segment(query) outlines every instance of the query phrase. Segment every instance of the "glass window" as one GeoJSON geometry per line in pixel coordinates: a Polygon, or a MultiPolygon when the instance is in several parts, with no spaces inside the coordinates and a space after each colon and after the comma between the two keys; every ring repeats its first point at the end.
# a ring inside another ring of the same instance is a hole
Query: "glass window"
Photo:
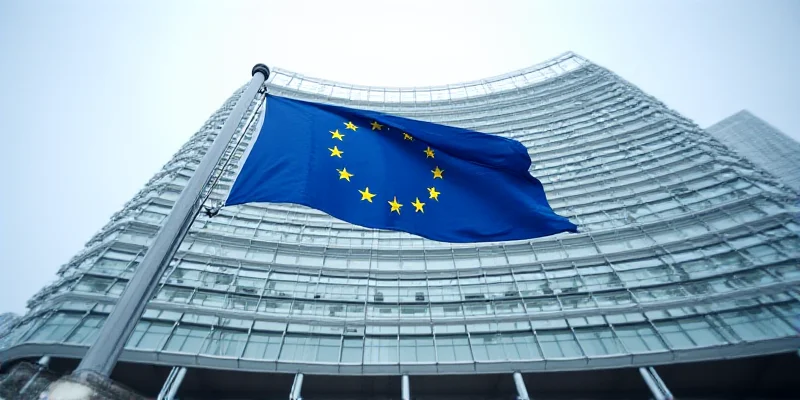
{"type": "Polygon", "coordinates": [[[624,353],[623,351],[610,328],[611,327],[603,327],[605,328],[576,329],[575,334],[586,354],[590,356],[616,354],[624,353]]]}
{"type": "Polygon", "coordinates": [[[45,323],[37,329],[37,331],[27,340],[31,342],[44,341],[61,341],[77,324],[81,319],[81,315],[75,314],[58,313],[53,316],[45,323]]]}
{"type": "Polygon", "coordinates": [[[435,354],[433,337],[400,337],[400,362],[435,362],[435,354]]]}
{"type": "Polygon", "coordinates": [[[192,295],[193,289],[182,288],[169,286],[163,286],[160,290],[156,297],[157,300],[168,301],[166,302],[186,303],[192,295]]]}
{"type": "Polygon", "coordinates": [[[661,321],[655,323],[662,336],[671,347],[677,349],[695,347],[694,343],[690,338],[680,327],[676,321],[661,321]]]}
{"type": "Polygon", "coordinates": [[[125,261],[112,259],[103,257],[105,258],[100,259],[92,268],[92,271],[107,275],[118,275],[128,267],[131,261],[125,261]]]}
{"type": "Polygon", "coordinates": [[[284,343],[280,353],[279,359],[285,361],[313,361],[318,348],[318,339],[307,335],[287,334],[284,339],[284,343]]]}
{"type": "Polygon", "coordinates": [[[256,310],[258,302],[258,298],[256,297],[235,295],[229,295],[227,299],[227,308],[236,309],[241,310],[252,311],[256,310]]]}
{"type": "Polygon", "coordinates": [[[466,336],[436,336],[436,344],[439,363],[440,362],[473,361],[468,339],[466,336]]]}
{"type": "Polygon", "coordinates": [[[725,339],[703,318],[691,318],[679,320],[681,327],[691,338],[698,346],[710,346],[725,343],[725,339]]]}
{"type": "Polygon", "coordinates": [[[159,349],[173,328],[173,323],[152,322],[146,321],[140,321],[137,325],[126,346],[126,347],[147,350],[152,350],[159,349]]]}
{"type": "Polygon", "coordinates": [[[437,317],[461,317],[463,314],[461,304],[444,304],[440,305],[431,305],[431,312],[432,316],[437,317]]]}
{"type": "Polygon", "coordinates": [[[252,332],[249,340],[247,343],[243,357],[252,359],[273,360],[277,359],[278,353],[281,347],[282,335],[278,333],[252,332]]]}
{"type": "Polygon", "coordinates": [[[631,294],[626,291],[621,291],[619,292],[598,293],[593,295],[593,296],[599,307],[609,307],[628,304],[631,304],[632,302],[631,294]]]}
{"type": "Polygon", "coordinates": [[[390,363],[394,363],[398,362],[398,346],[396,337],[367,337],[365,342],[364,357],[364,364],[390,363]]]}
{"type": "Polygon", "coordinates": [[[618,337],[623,343],[627,350],[634,353],[641,352],[661,351],[666,349],[654,330],[649,325],[622,325],[614,327],[618,337]]]}
{"type": "Polygon", "coordinates": [[[94,340],[100,328],[105,320],[105,316],[91,315],[84,319],[79,327],[75,330],[67,341],[69,343],[86,344],[94,342],[94,340]]]}
{"type": "Polygon", "coordinates": [[[316,361],[323,362],[328,362],[335,363],[339,361],[340,345],[341,338],[332,336],[321,336],[319,339],[319,349],[317,354],[316,361]]]}
{"type": "Polygon", "coordinates": [[[360,364],[362,360],[363,346],[363,338],[359,338],[345,337],[344,339],[341,358],[341,363],[356,363],[360,364]]]}
{"type": "Polygon", "coordinates": [[[736,334],[744,340],[751,341],[768,339],[796,334],[795,330],[781,319],[773,315],[764,309],[756,308],[741,310],[720,314],[720,318],[724,320],[736,334]]]}
{"type": "Polygon", "coordinates": [[[561,308],[558,301],[555,297],[548,297],[546,298],[541,298],[529,299],[525,300],[525,304],[529,312],[536,312],[557,311],[561,308]]]}
{"type": "Polygon", "coordinates": [[[474,356],[476,361],[491,361],[506,360],[507,358],[504,352],[503,345],[499,334],[492,334],[488,335],[472,335],[471,340],[472,340],[474,356]]]}
{"type": "Polygon", "coordinates": [[[209,293],[197,292],[191,300],[191,304],[199,305],[207,307],[211,307],[220,308],[224,305],[225,301],[225,295],[216,293],[209,293]]]}
{"type": "Polygon", "coordinates": [[[113,279],[94,277],[88,276],[84,276],[75,288],[74,290],[77,291],[93,293],[105,293],[106,291],[113,282],[113,279]]]}
{"type": "Polygon", "coordinates": [[[242,347],[244,347],[247,337],[247,333],[242,331],[215,329],[207,339],[203,352],[207,354],[231,357],[238,357],[241,353],[242,347]]]}
{"type": "Polygon", "coordinates": [[[494,302],[495,310],[496,314],[519,314],[524,313],[524,309],[520,300],[512,300],[510,301],[498,301],[494,302]]]}
{"type": "Polygon", "coordinates": [[[541,359],[541,357],[532,332],[521,332],[519,333],[491,334],[483,335],[472,335],[471,339],[476,360],[494,361],[511,360],[509,361],[524,360],[541,359]]]}
{"type": "Polygon", "coordinates": [[[166,351],[181,352],[195,354],[199,352],[203,344],[206,337],[209,333],[210,329],[209,327],[192,326],[179,326],[170,338],[164,349],[166,351]]]}
{"type": "Polygon", "coordinates": [[[583,354],[571,331],[567,330],[545,330],[536,332],[545,358],[568,358],[581,357],[583,354]]]}

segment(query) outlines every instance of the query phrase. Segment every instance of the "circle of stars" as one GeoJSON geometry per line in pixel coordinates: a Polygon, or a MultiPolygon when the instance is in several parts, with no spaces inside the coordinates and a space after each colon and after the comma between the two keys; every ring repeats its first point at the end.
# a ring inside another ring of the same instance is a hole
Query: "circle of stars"
{"type": "MultiPolygon", "coordinates": [[[[361,197],[360,201],[366,201],[373,204],[373,200],[378,194],[370,192],[368,185],[363,190],[359,189],[357,190],[361,197]]],[[[396,212],[399,216],[403,204],[398,201],[396,196],[393,196],[392,200],[387,202],[390,207],[389,212],[392,213],[396,212]]],[[[351,183],[350,179],[356,175],[347,170],[345,166],[340,169],[336,169],[339,175],[339,180],[345,180],[351,183]]],[[[414,201],[409,203],[413,206],[415,213],[424,213],[425,202],[420,201],[419,197],[416,197],[414,201]]],[[[437,165],[431,171],[433,180],[440,179],[444,179],[444,170],[437,165]]],[[[428,198],[438,202],[440,193],[434,186],[426,188],[429,196],[428,198]]],[[[336,140],[343,142],[346,135],[337,129],[329,132],[332,140],[336,140]]],[[[331,152],[330,156],[342,159],[344,151],[339,149],[337,144],[332,147],[327,149],[331,152]]],[[[435,159],[435,151],[429,146],[423,151],[425,158],[435,159]]],[[[370,125],[372,131],[383,131],[384,125],[374,120],[370,125]]],[[[344,131],[351,130],[355,133],[359,127],[355,125],[352,121],[346,121],[344,131]]],[[[404,141],[414,142],[415,138],[408,133],[402,132],[404,141]]]]}

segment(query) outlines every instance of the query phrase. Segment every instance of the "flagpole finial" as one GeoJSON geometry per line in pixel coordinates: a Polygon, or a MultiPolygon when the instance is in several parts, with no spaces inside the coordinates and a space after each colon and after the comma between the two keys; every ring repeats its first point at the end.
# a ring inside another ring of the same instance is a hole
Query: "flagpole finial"
{"type": "Polygon", "coordinates": [[[266,65],[262,64],[257,64],[253,67],[252,72],[253,77],[256,73],[261,72],[264,76],[265,81],[269,78],[270,72],[269,68],[266,65]]]}

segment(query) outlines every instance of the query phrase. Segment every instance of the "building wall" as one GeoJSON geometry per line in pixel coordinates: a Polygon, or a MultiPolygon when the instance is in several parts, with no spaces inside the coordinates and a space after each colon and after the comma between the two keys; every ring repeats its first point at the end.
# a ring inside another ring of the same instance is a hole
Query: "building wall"
{"type": "Polygon", "coordinates": [[[743,110],[707,128],[708,132],[718,140],[739,154],[774,176],[800,194],[800,143],[794,140],[746,110],[743,110]]]}
{"type": "MultiPolygon", "coordinates": [[[[123,360],[232,369],[343,374],[454,373],[589,369],[794,351],[800,344],[797,333],[800,232],[794,195],[768,174],[752,167],[700,128],[609,71],[572,53],[504,76],[442,87],[404,89],[359,87],[310,78],[275,69],[267,82],[272,94],[370,109],[502,135],[524,142],[534,160],[531,172],[543,182],[553,209],[579,225],[581,232],[532,240],[474,245],[438,243],[408,234],[359,228],[302,206],[283,204],[253,204],[225,208],[213,219],[202,215],[196,220],[127,345],[123,360]]],[[[33,297],[24,322],[0,343],[0,357],[11,359],[47,351],[80,354],[96,334],[180,192],[238,98],[237,91],[128,204],[59,271],[60,280],[33,297]]],[[[232,181],[236,161],[211,194],[210,202],[222,199],[232,181]]],[[[242,148],[231,151],[237,161],[242,148]]],[[[246,144],[254,128],[244,133],[246,144]]]]}
{"type": "Polygon", "coordinates": [[[19,316],[13,313],[6,313],[0,314],[0,337],[4,336],[7,332],[17,320],[19,316]]]}

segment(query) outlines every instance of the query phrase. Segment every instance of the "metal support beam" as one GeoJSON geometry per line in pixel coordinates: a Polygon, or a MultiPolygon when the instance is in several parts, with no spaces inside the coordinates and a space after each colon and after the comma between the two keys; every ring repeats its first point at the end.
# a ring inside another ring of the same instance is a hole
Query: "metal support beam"
{"type": "Polygon", "coordinates": [[[401,376],[401,400],[409,400],[411,399],[410,390],[410,383],[409,376],[405,374],[401,376]]]}
{"type": "Polygon", "coordinates": [[[639,371],[643,379],[647,385],[653,396],[655,400],[666,400],[666,398],[660,387],[658,385],[653,377],[647,369],[642,366],[639,371]]]}
{"type": "Polygon", "coordinates": [[[178,367],[172,367],[169,374],[164,383],[159,393],[156,398],[156,400],[164,400],[176,376],[178,371],[178,367]]]}
{"type": "Polygon", "coordinates": [[[295,376],[290,395],[290,400],[302,400],[301,393],[304,376],[302,373],[297,373],[295,376]]]}
{"type": "Polygon", "coordinates": [[[665,397],[666,400],[673,400],[674,398],[671,392],[653,367],[649,367],[648,370],[656,383],[660,388],[665,397]]]}
{"type": "Polygon", "coordinates": [[[88,350],[73,375],[97,374],[108,379],[127,341],[155,290],[161,276],[170,262],[200,209],[203,190],[208,183],[241,121],[244,114],[269,74],[269,70],[265,65],[259,64],[252,69],[252,78],[245,91],[240,97],[221,130],[187,183],[130,281],[103,325],[97,337],[102,339],[96,340],[88,350]]]}
{"type": "Polygon", "coordinates": [[[36,366],[37,370],[28,380],[25,384],[20,390],[19,394],[24,394],[36,380],[40,374],[42,370],[46,369],[49,365],[51,357],[47,355],[41,357],[38,361],[36,366]]]}
{"type": "Polygon", "coordinates": [[[520,372],[514,372],[513,377],[515,384],[517,392],[517,400],[530,400],[530,398],[522,376],[520,372]]]}
{"type": "Polygon", "coordinates": [[[165,398],[165,400],[174,400],[181,385],[187,370],[185,367],[181,367],[178,371],[165,398]]]}

